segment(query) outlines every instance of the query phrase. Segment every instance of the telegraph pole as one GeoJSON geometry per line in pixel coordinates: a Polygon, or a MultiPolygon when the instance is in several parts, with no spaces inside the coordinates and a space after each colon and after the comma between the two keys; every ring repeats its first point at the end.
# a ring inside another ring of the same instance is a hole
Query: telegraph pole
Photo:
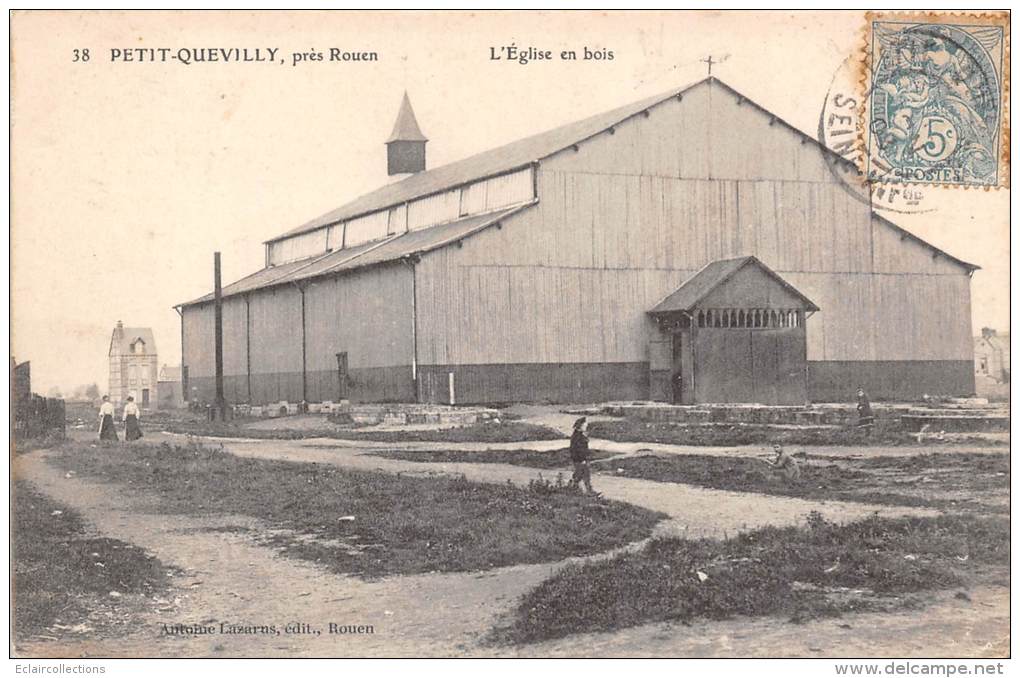
{"type": "Polygon", "coordinates": [[[229,418],[227,412],[227,405],[224,395],[223,372],[223,340],[222,307],[221,264],[221,257],[220,252],[214,252],[214,319],[215,365],[215,402],[211,413],[213,420],[224,421],[229,418]]]}

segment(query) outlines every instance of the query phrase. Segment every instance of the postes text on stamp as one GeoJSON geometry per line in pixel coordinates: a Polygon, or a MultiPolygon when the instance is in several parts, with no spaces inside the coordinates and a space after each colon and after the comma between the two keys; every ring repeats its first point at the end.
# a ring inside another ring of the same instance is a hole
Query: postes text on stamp
{"type": "Polygon", "coordinates": [[[867,174],[869,181],[987,187],[1008,185],[1008,104],[1009,34],[1008,15],[918,15],[868,15],[865,57],[867,174]]]}

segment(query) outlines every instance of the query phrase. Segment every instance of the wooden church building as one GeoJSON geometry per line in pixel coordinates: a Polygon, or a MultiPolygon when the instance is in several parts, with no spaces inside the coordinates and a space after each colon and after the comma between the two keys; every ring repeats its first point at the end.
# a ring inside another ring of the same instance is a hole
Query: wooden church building
{"type": "MultiPolygon", "coordinates": [[[[916,398],[922,393],[967,394],[974,390],[970,303],[971,265],[943,252],[873,212],[869,203],[845,185],[845,160],[713,77],[434,169],[425,169],[427,141],[405,96],[387,146],[389,174],[407,176],[266,242],[266,268],[223,288],[224,390],[230,402],[409,401],[450,403],[569,402],[646,399],[686,403],[749,402],[776,404],[850,400],[860,385],[875,399],[916,398]]],[[[181,305],[185,393],[210,402],[214,392],[214,311],[212,294],[181,305]]]]}

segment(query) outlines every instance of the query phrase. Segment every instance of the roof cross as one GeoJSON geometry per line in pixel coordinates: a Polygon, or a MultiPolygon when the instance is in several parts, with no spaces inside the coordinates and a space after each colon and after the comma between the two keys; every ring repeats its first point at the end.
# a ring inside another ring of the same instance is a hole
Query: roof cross
{"type": "Polygon", "coordinates": [[[699,60],[702,62],[707,64],[708,74],[710,77],[712,73],[712,68],[713,64],[717,64],[720,62],[714,60],[711,54],[707,58],[699,60]]]}

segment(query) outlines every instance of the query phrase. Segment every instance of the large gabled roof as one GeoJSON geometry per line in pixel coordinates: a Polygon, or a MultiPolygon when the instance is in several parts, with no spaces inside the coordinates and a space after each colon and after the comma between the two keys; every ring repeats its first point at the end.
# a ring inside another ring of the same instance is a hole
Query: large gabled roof
{"type": "MultiPolygon", "coordinates": [[[[366,194],[320,217],[268,241],[273,242],[335,223],[494,176],[524,168],[581,143],[647,110],[704,84],[718,85],[801,137],[803,141],[817,145],[834,161],[856,170],[854,164],[816,139],[756,103],[711,75],[697,82],[519,140],[434,169],[419,173],[366,194]]],[[[525,206],[458,220],[451,223],[297,261],[265,268],[224,288],[226,296],[330,273],[344,271],[402,258],[457,242],[534,203],[525,206]],[[374,256],[361,256],[371,250],[374,256]]],[[[873,211],[876,220],[970,271],[981,268],[956,258],[873,211]]],[[[203,303],[212,299],[210,294],[180,305],[203,303]]]]}
{"type": "Polygon", "coordinates": [[[520,169],[582,141],[706,81],[702,80],[691,85],[675,89],[504,145],[437,168],[414,174],[398,182],[387,184],[321,216],[268,241],[272,242],[395,205],[489,177],[520,169]]]}
{"type": "MultiPolygon", "coordinates": [[[[822,149],[833,161],[857,172],[855,164],[821,142],[750,99],[713,75],[701,80],[571,123],[429,170],[412,175],[398,182],[388,184],[361,196],[332,211],[267,241],[272,242],[296,235],[476,181],[520,169],[576,145],[660,104],[704,84],[718,85],[812,144],[822,149]]],[[[874,211],[873,214],[880,222],[971,271],[981,268],[957,258],[938,248],[874,211]]]]}
{"type": "Polygon", "coordinates": [[[653,315],[692,310],[714,290],[722,285],[741,269],[749,265],[755,266],[793,295],[801,300],[805,310],[815,312],[820,310],[812,301],[755,257],[750,255],[736,258],[713,261],[704,267],[648,312],[653,315]]]}

